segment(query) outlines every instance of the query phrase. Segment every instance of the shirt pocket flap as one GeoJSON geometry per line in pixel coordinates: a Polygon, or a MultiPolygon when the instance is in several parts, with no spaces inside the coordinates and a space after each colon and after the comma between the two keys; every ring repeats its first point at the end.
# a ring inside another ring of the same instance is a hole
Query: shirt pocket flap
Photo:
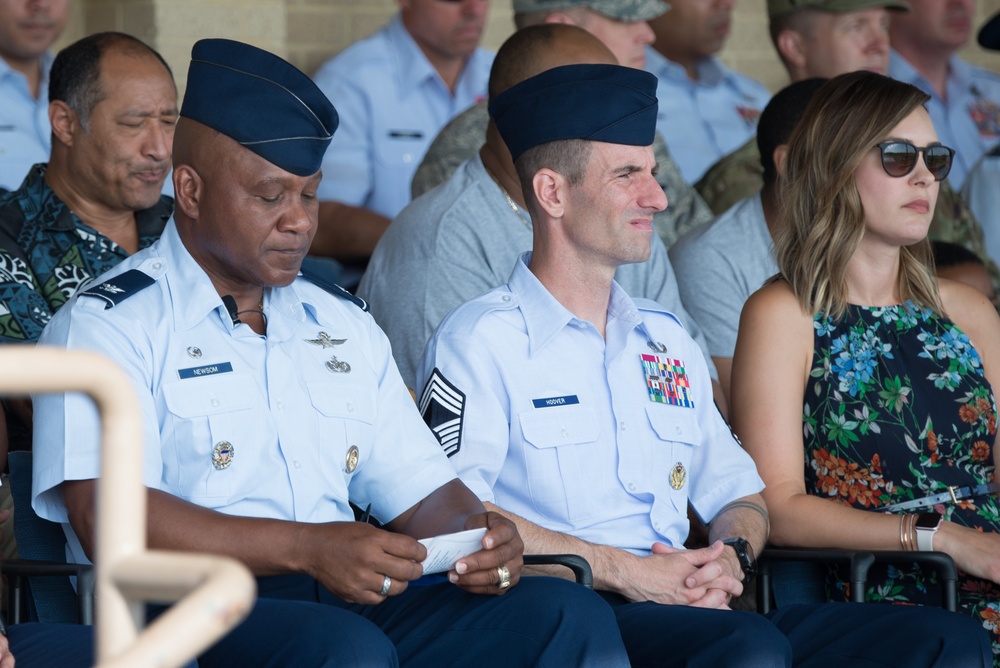
{"type": "Polygon", "coordinates": [[[594,442],[597,438],[597,428],[594,416],[579,405],[532,410],[518,415],[524,440],[538,448],[547,448],[570,444],[594,442]]]}
{"type": "Polygon", "coordinates": [[[695,411],[690,408],[676,407],[660,405],[654,405],[646,407],[646,413],[652,428],[659,438],[663,440],[686,443],[695,446],[702,445],[702,434],[695,411]]]}
{"type": "Polygon", "coordinates": [[[257,396],[253,379],[246,373],[233,373],[192,380],[182,380],[162,387],[167,408],[175,415],[184,419],[232,412],[252,408],[257,396]]]}
{"type": "Polygon", "coordinates": [[[338,383],[318,382],[308,382],[306,384],[312,405],[321,414],[327,417],[362,421],[368,424],[373,424],[375,420],[375,398],[370,389],[358,386],[338,383]]]}

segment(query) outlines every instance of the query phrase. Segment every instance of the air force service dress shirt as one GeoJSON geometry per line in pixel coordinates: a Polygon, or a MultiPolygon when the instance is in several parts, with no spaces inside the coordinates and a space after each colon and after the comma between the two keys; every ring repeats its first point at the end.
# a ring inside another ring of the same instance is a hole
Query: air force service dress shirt
{"type": "Polygon", "coordinates": [[[729,69],[717,57],[703,59],[698,66],[699,81],[692,81],[683,66],[669,60],[651,47],[646,47],[646,71],[657,77],[658,118],[657,127],[686,180],[693,184],[716,162],[756,136],[757,120],[771,96],[770,91],[758,81],[729,69]]]}
{"type": "Polygon", "coordinates": [[[711,383],[701,351],[674,316],[652,301],[630,299],[616,283],[612,286],[605,340],[591,323],[577,319],[549,293],[528,268],[530,252],[518,261],[507,283],[459,307],[446,318],[427,347],[418,378],[423,389],[419,405],[465,483],[482,499],[549,529],[645,556],[657,540],[681,548],[688,534],[687,501],[708,521],[729,501],[758,492],[764,487],[749,456],[743,451],[714,405],[711,383]]]}
{"type": "Polygon", "coordinates": [[[493,54],[478,47],[468,59],[452,93],[410,35],[398,14],[372,36],[353,45],[319,68],[313,79],[337,108],[341,122],[323,162],[323,179],[318,191],[319,198],[367,208],[391,219],[410,201],[411,180],[427,149],[439,131],[451,118],[485,97],[493,54]]]}
{"type": "Polygon", "coordinates": [[[48,77],[54,57],[49,53],[42,55],[41,64],[43,75],[39,85],[39,96],[37,100],[30,92],[27,80],[22,73],[13,69],[4,59],[0,57],[0,190],[15,190],[24,179],[33,164],[48,162],[51,148],[51,130],[48,114],[48,77]]]}
{"type": "MultiPolygon", "coordinates": [[[[390,355],[388,341],[366,311],[300,278],[287,287],[266,290],[267,336],[258,335],[245,324],[235,325],[209,278],[184,247],[172,220],[158,243],[127,259],[56,314],[39,342],[98,351],[117,361],[134,382],[144,416],[144,485],[226,514],[309,522],[352,521],[348,497],[384,521],[392,520],[456,475],[421,419],[390,355]],[[88,294],[106,295],[119,303],[105,310],[108,300],[88,294]]],[[[93,405],[81,396],[52,394],[35,397],[33,507],[46,520],[68,522],[58,485],[66,480],[97,478],[99,471],[99,430],[93,405]]]]}
{"type": "Polygon", "coordinates": [[[965,62],[956,56],[950,58],[947,84],[947,100],[942,100],[929,82],[908,62],[894,50],[890,52],[889,76],[915,86],[931,96],[926,106],[941,143],[955,149],[956,153],[948,179],[956,190],[961,190],[967,175],[980,158],[1000,141],[1000,76],[965,62]]]}

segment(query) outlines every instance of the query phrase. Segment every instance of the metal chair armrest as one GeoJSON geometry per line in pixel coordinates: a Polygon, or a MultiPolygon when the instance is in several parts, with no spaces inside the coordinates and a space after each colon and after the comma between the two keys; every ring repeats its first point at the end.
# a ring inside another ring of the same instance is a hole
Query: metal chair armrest
{"type": "Polygon", "coordinates": [[[864,602],[868,572],[873,564],[909,562],[925,565],[937,572],[942,583],[942,607],[950,611],[955,611],[957,607],[957,569],[952,558],[947,554],[939,552],[883,551],[791,548],[780,548],[766,547],[758,560],[758,588],[757,592],[758,610],[765,614],[771,610],[771,564],[775,562],[842,563],[850,566],[850,601],[855,602],[864,602]]]}
{"type": "Polygon", "coordinates": [[[77,576],[78,608],[79,620],[81,624],[92,625],[94,616],[94,591],[95,577],[93,565],[14,559],[0,563],[0,575],[8,575],[7,610],[12,624],[22,623],[21,612],[23,604],[23,580],[28,577],[77,576]]]}
{"type": "Polygon", "coordinates": [[[525,554],[523,560],[525,565],[557,565],[569,568],[574,574],[576,582],[588,588],[593,590],[593,574],[589,562],[581,556],[573,554],[537,554],[529,555],[525,554]]]}
{"type": "Polygon", "coordinates": [[[758,558],[758,572],[757,593],[758,611],[766,615],[771,609],[771,564],[775,562],[840,563],[847,564],[850,569],[850,597],[852,602],[864,602],[865,586],[868,570],[875,561],[873,553],[869,551],[842,550],[834,549],[779,548],[767,547],[758,558]]]}
{"type": "Polygon", "coordinates": [[[916,552],[902,551],[873,551],[876,563],[914,562],[928,567],[937,573],[942,585],[942,607],[953,612],[957,610],[957,583],[958,575],[957,568],[951,556],[945,553],[934,551],[928,552],[920,551],[916,552]]]}

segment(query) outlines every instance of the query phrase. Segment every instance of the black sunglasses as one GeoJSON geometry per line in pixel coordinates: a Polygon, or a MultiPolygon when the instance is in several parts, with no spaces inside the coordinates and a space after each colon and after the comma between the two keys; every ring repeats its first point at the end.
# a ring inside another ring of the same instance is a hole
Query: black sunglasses
{"type": "Polygon", "coordinates": [[[877,145],[881,153],[881,160],[884,171],[892,177],[902,177],[911,173],[916,167],[919,154],[923,153],[925,165],[936,181],[941,181],[947,177],[950,171],[955,153],[954,149],[941,145],[918,147],[909,142],[896,140],[883,142],[877,145]]]}

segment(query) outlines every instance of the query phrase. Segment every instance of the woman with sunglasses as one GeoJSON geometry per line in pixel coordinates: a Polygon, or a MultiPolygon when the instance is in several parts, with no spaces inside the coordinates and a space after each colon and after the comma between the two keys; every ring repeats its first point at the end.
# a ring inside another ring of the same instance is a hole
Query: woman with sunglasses
{"type": "MultiPolygon", "coordinates": [[[[878,550],[936,550],[950,554],[962,572],[959,607],[989,628],[996,658],[1000,609],[1000,507],[992,484],[995,461],[996,408],[990,381],[1000,382],[1000,317],[979,290],[934,276],[927,234],[941,181],[948,175],[954,151],[940,144],[924,104],[929,98],[913,86],[864,71],[833,78],[816,93],[789,142],[784,164],[783,217],[774,245],[780,273],[750,299],[743,309],[732,371],[731,422],[764,478],[773,545],[878,550]]],[[[919,571],[899,567],[869,579],[869,599],[919,603],[941,600],[919,571]]],[[[843,599],[834,582],[827,595],[843,599]]]]}

